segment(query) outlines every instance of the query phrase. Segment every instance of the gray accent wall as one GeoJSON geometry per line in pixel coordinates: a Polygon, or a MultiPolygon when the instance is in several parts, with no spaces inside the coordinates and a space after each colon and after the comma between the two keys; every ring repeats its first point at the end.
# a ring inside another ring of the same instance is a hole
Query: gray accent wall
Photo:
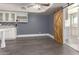
{"type": "Polygon", "coordinates": [[[52,17],[53,19],[52,15],[46,15],[34,14],[30,13],[29,15],[28,13],[28,22],[26,23],[18,23],[17,26],[17,35],[30,34],[39,34],[48,33],[52,34],[53,32],[53,28],[52,23],[53,23],[52,19],[53,21],[52,17]]]}
{"type": "Polygon", "coordinates": [[[53,14],[50,15],[49,24],[49,33],[53,35],[54,35],[54,19],[53,14]]]}

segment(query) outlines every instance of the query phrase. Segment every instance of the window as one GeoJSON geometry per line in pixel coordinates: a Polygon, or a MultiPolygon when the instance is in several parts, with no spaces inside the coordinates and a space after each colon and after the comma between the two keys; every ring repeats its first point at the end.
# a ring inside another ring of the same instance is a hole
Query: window
{"type": "Polygon", "coordinates": [[[69,19],[70,17],[71,26],[76,27],[78,27],[78,18],[77,13],[70,14],[70,15],[69,19]]]}

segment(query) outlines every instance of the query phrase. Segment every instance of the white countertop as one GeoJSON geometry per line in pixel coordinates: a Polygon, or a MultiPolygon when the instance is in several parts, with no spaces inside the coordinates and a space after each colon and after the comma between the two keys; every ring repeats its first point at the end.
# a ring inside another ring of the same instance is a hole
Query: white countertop
{"type": "Polygon", "coordinates": [[[16,28],[13,26],[6,26],[2,25],[4,26],[0,26],[0,31],[7,30],[10,28],[16,28]]]}

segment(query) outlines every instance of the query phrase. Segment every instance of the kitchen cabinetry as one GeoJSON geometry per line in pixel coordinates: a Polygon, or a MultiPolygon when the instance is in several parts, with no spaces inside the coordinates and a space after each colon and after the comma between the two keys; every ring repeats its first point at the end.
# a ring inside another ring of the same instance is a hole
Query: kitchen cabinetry
{"type": "Polygon", "coordinates": [[[0,13],[0,22],[4,21],[3,20],[3,13],[0,13]]]}
{"type": "Polygon", "coordinates": [[[4,16],[5,20],[5,21],[9,21],[9,13],[5,13],[5,18],[4,16]]]}
{"type": "Polygon", "coordinates": [[[5,33],[5,38],[8,39],[16,39],[16,28],[9,28],[5,33]]]}
{"type": "MultiPolygon", "coordinates": [[[[14,27],[10,28],[4,28],[8,30],[5,31],[5,39],[8,40],[16,39],[16,28],[14,27]]],[[[0,40],[2,37],[2,33],[0,31],[0,40]]]]}
{"type": "Polygon", "coordinates": [[[10,13],[10,17],[11,15],[10,20],[12,22],[16,22],[16,14],[14,13],[10,13]]]}
{"type": "Polygon", "coordinates": [[[11,12],[7,11],[0,11],[0,22],[28,22],[28,14],[25,12],[13,12],[9,11],[11,12]]]}
{"type": "Polygon", "coordinates": [[[16,13],[12,12],[0,12],[0,22],[16,22],[16,13]]]}
{"type": "Polygon", "coordinates": [[[16,28],[12,26],[0,26],[0,35],[1,45],[0,43],[1,47],[1,48],[5,48],[6,47],[6,43],[5,40],[8,39],[13,40],[11,39],[16,39],[16,30],[15,32],[16,28]]]}
{"type": "Polygon", "coordinates": [[[24,12],[17,12],[16,16],[17,14],[17,21],[20,22],[28,22],[28,14],[24,12]]]}
{"type": "Polygon", "coordinates": [[[16,14],[14,13],[8,12],[10,13],[4,13],[4,16],[5,20],[4,18],[5,21],[3,22],[15,22],[16,20],[16,14]]]}

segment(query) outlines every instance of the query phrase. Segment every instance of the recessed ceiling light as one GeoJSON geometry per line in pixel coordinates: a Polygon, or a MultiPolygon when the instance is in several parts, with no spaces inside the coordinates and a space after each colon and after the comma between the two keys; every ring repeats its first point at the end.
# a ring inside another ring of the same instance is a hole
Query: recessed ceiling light
{"type": "Polygon", "coordinates": [[[21,7],[22,10],[26,10],[26,7],[21,7]]]}

